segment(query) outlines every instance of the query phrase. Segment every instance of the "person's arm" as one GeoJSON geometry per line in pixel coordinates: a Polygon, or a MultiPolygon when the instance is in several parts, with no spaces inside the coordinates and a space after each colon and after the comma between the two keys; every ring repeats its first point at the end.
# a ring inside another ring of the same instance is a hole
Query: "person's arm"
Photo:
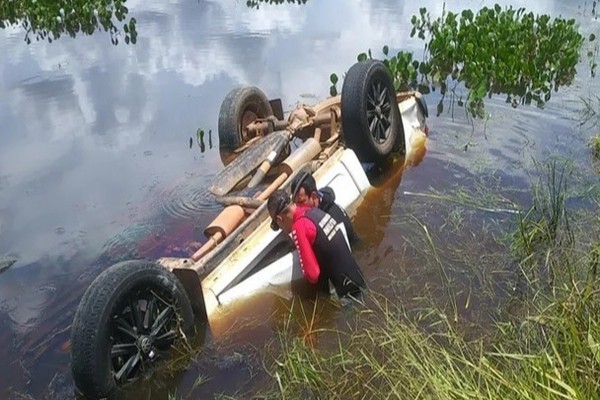
{"type": "Polygon", "coordinates": [[[318,281],[320,273],[320,269],[312,247],[316,236],[316,226],[309,218],[299,218],[294,224],[292,228],[292,238],[298,250],[301,267],[305,277],[311,284],[316,284],[318,281]]]}

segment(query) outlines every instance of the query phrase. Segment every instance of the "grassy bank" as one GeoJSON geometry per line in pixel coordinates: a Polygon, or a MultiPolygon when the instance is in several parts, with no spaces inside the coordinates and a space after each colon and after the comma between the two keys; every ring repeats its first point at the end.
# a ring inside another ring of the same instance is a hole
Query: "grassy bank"
{"type": "Polygon", "coordinates": [[[600,372],[600,327],[596,319],[599,311],[593,294],[574,291],[566,297],[548,304],[536,314],[530,314],[519,323],[515,322],[500,325],[491,345],[481,339],[468,342],[458,330],[442,317],[436,322],[447,332],[427,333],[400,310],[387,303],[379,303],[385,307],[380,315],[361,316],[361,329],[338,335],[339,349],[332,351],[317,351],[301,338],[283,338],[285,344],[274,373],[279,387],[272,394],[283,399],[381,398],[472,399],[535,398],[559,398],[590,399],[597,398],[600,388],[597,377],[600,372]]]}
{"type": "MultiPolygon", "coordinates": [[[[423,253],[424,269],[437,269],[442,288],[438,292],[446,298],[422,297],[407,304],[395,298],[371,293],[367,307],[356,311],[350,328],[337,330],[311,331],[309,321],[293,322],[307,327],[299,334],[292,322],[280,333],[277,345],[282,349],[269,370],[274,382],[267,398],[297,399],[384,399],[388,398],[417,399],[600,399],[600,287],[597,275],[600,259],[598,203],[594,209],[568,209],[570,171],[555,162],[542,166],[539,177],[532,181],[532,196],[529,209],[512,215],[506,231],[496,237],[504,244],[496,249],[500,252],[491,262],[501,259],[508,260],[513,272],[505,299],[492,324],[478,328],[464,316],[465,303],[459,281],[454,280],[456,264],[450,262],[461,254],[466,274],[492,271],[481,258],[469,259],[469,246],[455,249],[455,254],[448,254],[435,236],[441,232],[421,224],[421,238],[415,238],[416,245],[423,253]]],[[[493,302],[498,293],[493,290],[476,290],[480,301],[493,302]]],[[[455,221],[461,212],[454,209],[449,214],[455,221]]],[[[482,276],[481,281],[494,280],[482,276]]]]}

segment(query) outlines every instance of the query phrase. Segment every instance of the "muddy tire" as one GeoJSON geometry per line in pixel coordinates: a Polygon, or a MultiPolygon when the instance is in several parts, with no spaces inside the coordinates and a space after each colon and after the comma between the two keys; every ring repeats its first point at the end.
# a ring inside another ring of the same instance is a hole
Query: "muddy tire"
{"type": "Polygon", "coordinates": [[[117,388],[136,380],[156,367],[157,362],[168,358],[168,351],[176,341],[192,334],[194,329],[194,319],[190,302],[181,283],[171,272],[153,263],[145,261],[126,261],[112,266],[99,275],[86,291],[76,311],[71,334],[71,370],[77,389],[88,398],[97,399],[111,396],[117,388]]]}
{"type": "Polygon", "coordinates": [[[347,73],[343,84],[341,96],[342,124],[344,139],[348,147],[355,151],[360,161],[365,162],[378,162],[383,160],[394,150],[404,146],[404,138],[400,113],[398,107],[392,78],[388,70],[382,62],[377,60],[369,60],[354,64],[347,73]]]}
{"type": "Polygon", "coordinates": [[[233,150],[243,145],[251,138],[242,128],[258,118],[265,118],[274,114],[273,113],[271,106],[265,94],[258,88],[252,86],[246,87],[235,88],[227,94],[221,105],[218,124],[219,138],[219,145],[221,149],[233,150]]]}

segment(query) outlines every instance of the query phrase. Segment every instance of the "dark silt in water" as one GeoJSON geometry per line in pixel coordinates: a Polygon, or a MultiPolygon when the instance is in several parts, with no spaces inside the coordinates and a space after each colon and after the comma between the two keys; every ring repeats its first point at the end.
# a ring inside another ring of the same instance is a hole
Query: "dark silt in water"
{"type": "MultiPolygon", "coordinates": [[[[216,132],[220,103],[232,86],[254,84],[273,97],[281,97],[286,110],[299,101],[311,103],[329,95],[329,73],[344,74],[361,51],[389,45],[392,50],[421,50],[421,42],[409,38],[411,17],[421,6],[440,15],[442,2],[310,0],[306,5],[261,6],[259,10],[248,9],[243,1],[173,2],[149,1],[127,5],[138,22],[138,43],[134,46],[112,46],[106,34],[25,45],[22,30],[0,30],[0,129],[0,256],[15,257],[17,261],[0,275],[0,398],[20,398],[18,394],[47,399],[74,398],[69,366],[69,330],[77,304],[90,282],[109,265],[126,259],[189,256],[205,239],[201,232],[221,208],[205,188],[222,167],[215,133],[196,144],[198,129],[216,132]]],[[[554,156],[572,159],[579,185],[587,188],[598,180],[590,168],[585,145],[589,132],[578,127],[579,98],[599,91],[584,62],[573,85],[554,95],[544,111],[529,106],[513,110],[499,97],[485,102],[491,118],[472,127],[461,110],[428,119],[431,132],[426,147],[408,169],[390,166],[355,213],[354,222],[363,242],[355,253],[373,291],[396,295],[405,302],[431,288],[434,295],[441,292],[440,273],[423,269],[428,244],[419,238],[424,224],[440,242],[440,251],[459,270],[469,257],[486,258],[497,243],[476,231],[483,221],[491,227],[511,222],[510,214],[485,209],[506,208],[509,203],[464,205],[458,214],[451,203],[432,200],[431,195],[449,195],[461,187],[472,193],[486,189],[502,195],[506,201],[526,207],[532,161],[554,156]],[[392,279],[402,288],[399,294],[388,289],[392,279]],[[446,227],[456,226],[455,234],[444,237],[446,227]],[[468,247],[469,251],[459,255],[454,249],[468,247]]],[[[316,308],[314,325],[325,328],[343,325],[345,316],[334,303],[303,297],[292,299],[287,290],[263,294],[231,307],[222,321],[196,339],[194,359],[184,360],[177,372],[161,371],[150,380],[119,395],[128,399],[163,399],[173,393],[202,398],[218,393],[237,395],[263,387],[269,380],[262,370],[261,349],[290,318],[301,319],[316,308]]],[[[493,305],[478,302],[466,287],[502,292],[508,284],[500,277],[482,271],[449,273],[459,301],[457,313],[477,318],[493,305]]],[[[512,6],[523,6],[535,12],[578,17],[585,35],[592,31],[591,18],[582,2],[550,0],[532,3],[521,0],[512,6]]],[[[479,8],[481,1],[446,1],[446,9],[479,8]]],[[[431,106],[440,99],[435,92],[426,98],[431,106]]]]}

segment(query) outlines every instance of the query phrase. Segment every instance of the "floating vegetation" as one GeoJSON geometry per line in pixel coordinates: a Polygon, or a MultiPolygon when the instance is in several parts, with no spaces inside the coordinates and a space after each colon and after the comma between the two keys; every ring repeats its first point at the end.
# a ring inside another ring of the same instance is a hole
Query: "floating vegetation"
{"type": "MultiPolygon", "coordinates": [[[[561,86],[570,85],[574,77],[584,39],[574,19],[552,18],[548,15],[535,15],[524,8],[503,8],[497,4],[492,8],[484,7],[476,13],[469,9],[457,13],[444,11],[441,17],[433,20],[426,8],[421,8],[419,14],[412,17],[411,37],[416,36],[425,41],[423,61],[418,61],[411,52],[400,51],[393,55],[388,45],[383,47],[384,62],[392,73],[397,90],[419,89],[424,94],[439,88],[442,98],[436,107],[438,116],[444,111],[444,99],[447,94],[452,95],[452,105],[464,106],[472,117],[485,118],[484,98],[497,94],[505,94],[507,103],[515,107],[521,104],[535,104],[541,108],[561,86]],[[462,92],[461,87],[466,88],[466,95],[462,92]]],[[[356,57],[360,61],[373,57],[370,49],[356,57]]],[[[332,84],[331,93],[336,93],[337,75],[333,74],[329,77],[332,84]]],[[[590,41],[595,40],[595,36],[589,36],[590,41]]]]}
{"type": "Polygon", "coordinates": [[[125,6],[126,0],[103,0],[85,1],[81,0],[31,1],[0,1],[0,29],[12,26],[21,26],[25,31],[24,41],[29,44],[34,40],[46,40],[50,43],[65,34],[71,37],[81,34],[91,35],[96,31],[103,30],[109,32],[113,44],[118,44],[120,35],[123,35],[125,42],[135,44],[137,40],[136,22],[135,18],[131,18],[127,21],[128,8],[125,6]],[[117,23],[124,22],[121,33],[117,23]]]}

